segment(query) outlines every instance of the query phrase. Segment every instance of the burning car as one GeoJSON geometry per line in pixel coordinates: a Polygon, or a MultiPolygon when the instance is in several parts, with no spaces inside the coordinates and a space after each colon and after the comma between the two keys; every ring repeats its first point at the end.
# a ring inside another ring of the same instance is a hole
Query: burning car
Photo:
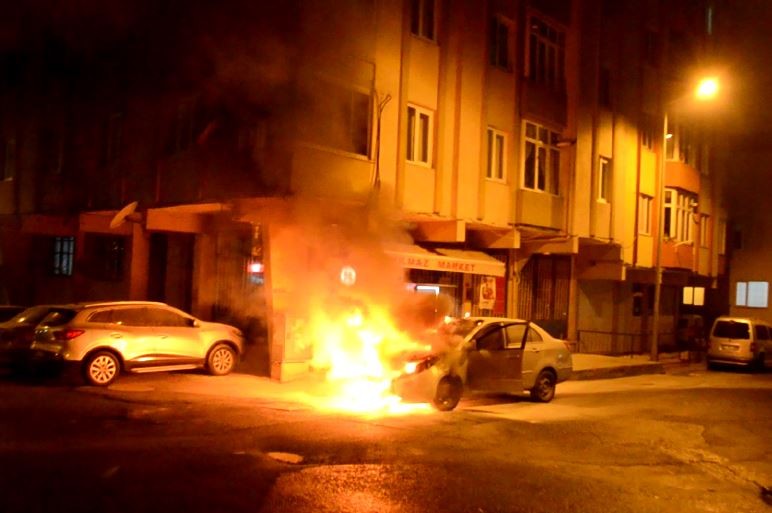
{"type": "Polygon", "coordinates": [[[440,329],[438,335],[444,344],[433,344],[433,350],[422,354],[415,354],[408,358],[400,374],[392,383],[394,392],[407,401],[430,402],[440,411],[449,411],[454,409],[465,392],[508,393],[515,394],[528,390],[533,400],[546,403],[553,399],[557,383],[568,380],[572,373],[572,356],[564,341],[554,338],[536,324],[524,320],[486,317],[471,317],[451,321],[440,329]]]}

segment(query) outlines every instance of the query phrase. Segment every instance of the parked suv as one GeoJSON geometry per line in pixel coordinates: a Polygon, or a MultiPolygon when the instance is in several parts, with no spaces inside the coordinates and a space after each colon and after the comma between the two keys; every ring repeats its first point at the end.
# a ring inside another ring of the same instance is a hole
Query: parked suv
{"type": "Polygon", "coordinates": [[[755,365],[763,368],[772,358],[772,324],[756,319],[751,318],[723,316],[716,319],[711,330],[707,355],[708,367],[714,367],[718,364],[749,366],[755,365]]]}
{"type": "Polygon", "coordinates": [[[212,375],[225,375],[232,371],[243,352],[243,334],[236,328],[228,325],[202,321],[166,304],[154,302],[121,301],[71,305],[49,315],[38,326],[32,346],[33,356],[37,361],[48,360],[59,361],[80,367],[84,380],[90,385],[103,386],[111,384],[122,371],[145,372],[187,369],[203,367],[212,375]]]}

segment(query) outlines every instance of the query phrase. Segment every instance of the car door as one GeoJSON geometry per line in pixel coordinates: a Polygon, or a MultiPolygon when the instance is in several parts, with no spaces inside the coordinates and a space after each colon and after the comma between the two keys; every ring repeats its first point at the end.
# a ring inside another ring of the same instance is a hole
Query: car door
{"type": "Polygon", "coordinates": [[[196,363],[204,359],[205,351],[200,335],[200,330],[197,326],[194,319],[168,308],[158,307],[147,307],[149,321],[155,334],[156,344],[156,350],[159,358],[170,364],[179,364],[196,363]]]}
{"type": "Polygon", "coordinates": [[[112,347],[120,352],[128,367],[145,365],[152,362],[155,351],[154,335],[145,328],[145,322],[144,310],[139,307],[127,307],[125,308],[113,308],[97,311],[90,315],[88,319],[88,331],[98,330],[98,336],[94,338],[99,345],[106,345],[112,347]]]}
{"type": "Polygon", "coordinates": [[[540,333],[529,324],[527,332],[525,336],[525,342],[523,352],[522,379],[526,388],[535,381],[535,373],[539,371],[542,367],[541,363],[545,356],[545,345],[544,340],[540,333]]]}
{"type": "Polygon", "coordinates": [[[482,328],[474,337],[474,347],[468,352],[467,385],[473,390],[492,392],[513,392],[522,390],[522,381],[521,374],[523,337],[526,325],[498,322],[482,328]]]}

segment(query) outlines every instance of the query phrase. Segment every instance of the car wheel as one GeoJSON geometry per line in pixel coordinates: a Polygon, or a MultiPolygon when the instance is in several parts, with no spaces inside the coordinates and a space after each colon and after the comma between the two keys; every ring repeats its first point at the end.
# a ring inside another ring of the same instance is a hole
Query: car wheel
{"type": "Polygon", "coordinates": [[[432,403],[437,410],[442,411],[451,411],[456,407],[462,395],[463,390],[463,386],[459,378],[455,377],[447,376],[440,380],[434,397],[432,403]]]}
{"type": "Polygon", "coordinates": [[[210,352],[207,361],[207,369],[209,373],[216,376],[220,376],[228,374],[235,368],[236,362],[236,353],[232,348],[225,344],[217,344],[210,352]]]}
{"type": "Polygon", "coordinates": [[[117,357],[113,353],[106,351],[100,351],[90,356],[86,361],[83,370],[85,380],[87,384],[98,386],[108,386],[116,380],[120,372],[120,363],[117,357]]]}
{"type": "Polygon", "coordinates": [[[546,370],[542,370],[538,375],[534,386],[530,391],[531,398],[536,401],[545,403],[549,402],[555,397],[556,377],[552,371],[546,370]]]}

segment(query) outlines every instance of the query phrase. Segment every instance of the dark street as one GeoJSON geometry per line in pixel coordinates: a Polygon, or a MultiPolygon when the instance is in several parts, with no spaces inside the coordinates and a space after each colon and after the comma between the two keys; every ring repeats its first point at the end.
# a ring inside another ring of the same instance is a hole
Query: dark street
{"type": "Polygon", "coordinates": [[[2,432],[0,509],[5,512],[239,511],[344,511],[575,512],[762,511],[761,487],[772,483],[768,434],[772,426],[772,373],[698,372],[687,375],[658,375],[562,384],[558,399],[546,406],[518,398],[479,397],[463,401],[457,412],[371,419],[317,413],[308,406],[284,401],[214,395],[206,389],[209,377],[191,374],[128,377],[118,390],[71,387],[55,382],[33,385],[5,380],[0,385],[2,432]],[[201,393],[174,392],[177,387],[188,390],[201,386],[201,393]]]}

